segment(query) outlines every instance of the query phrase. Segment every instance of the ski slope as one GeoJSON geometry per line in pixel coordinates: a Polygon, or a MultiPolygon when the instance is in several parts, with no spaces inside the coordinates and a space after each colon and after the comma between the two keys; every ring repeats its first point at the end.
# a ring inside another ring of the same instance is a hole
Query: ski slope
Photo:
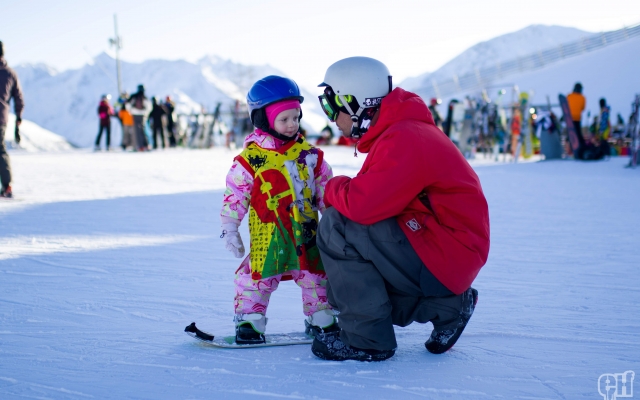
{"type": "MultiPolygon", "coordinates": [[[[396,328],[399,346],[396,356],[383,363],[329,362],[315,358],[306,346],[235,350],[208,349],[182,332],[191,321],[218,335],[233,332],[233,277],[239,261],[223,249],[218,216],[226,172],[236,152],[218,148],[207,150],[174,149],[147,153],[92,153],[82,150],[54,153],[11,153],[17,200],[0,203],[0,399],[227,399],[244,398],[329,399],[462,399],[600,399],[598,380],[603,373],[640,372],[640,290],[637,284],[638,266],[640,170],[623,169],[624,157],[593,163],[562,161],[498,164],[484,160],[472,161],[484,187],[491,213],[492,246],[489,259],[474,285],[480,294],[477,310],[455,348],[443,355],[428,354],[423,345],[431,330],[431,324],[396,328]]],[[[268,313],[270,332],[289,332],[304,329],[299,288],[287,281],[274,293],[268,313]]],[[[353,157],[353,148],[326,148],[326,158],[337,174],[355,175],[365,156],[353,157]]],[[[246,222],[240,230],[248,242],[246,222]]]]}

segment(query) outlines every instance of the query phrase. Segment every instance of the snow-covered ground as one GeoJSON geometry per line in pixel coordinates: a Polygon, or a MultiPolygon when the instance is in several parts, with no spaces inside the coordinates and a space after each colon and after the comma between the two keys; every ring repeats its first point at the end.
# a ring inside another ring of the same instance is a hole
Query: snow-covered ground
{"type": "MultiPolygon", "coordinates": [[[[603,373],[640,372],[640,290],[637,285],[640,218],[640,170],[623,169],[626,158],[590,163],[562,161],[511,164],[473,163],[481,179],[491,210],[492,245],[490,258],[474,284],[481,296],[472,320],[455,348],[443,355],[428,354],[423,344],[431,330],[431,324],[397,328],[399,347],[395,357],[383,363],[329,362],[315,358],[307,346],[240,350],[221,350],[204,347],[182,332],[191,321],[216,334],[229,334],[233,328],[233,276],[239,262],[225,251],[219,235],[219,209],[226,172],[235,153],[217,148],[209,150],[173,150],[144,153],[93,153],[78,150],[59,153],[11,153],[17,200],[0,204],[0,398],[77,399],[170,399],[283,398],[298,399],[413,398],[600,399],[598,380],[603,373]]],[[[298,287],[288,281],[273,296],[269,311],[269,332],[298,331],[304,327],[298,287]]],[[[338,174],[355,175],[365,155],[354,158],[351,148],[326,148],[326,157],[338,174]]],[[[249,239],[245,224],[240,231],[249,239]]]]}

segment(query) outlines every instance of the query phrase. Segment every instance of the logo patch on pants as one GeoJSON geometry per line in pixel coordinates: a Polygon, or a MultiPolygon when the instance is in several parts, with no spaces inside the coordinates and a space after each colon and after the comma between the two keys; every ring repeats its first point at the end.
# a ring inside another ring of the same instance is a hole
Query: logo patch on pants
{"type": "Polygon", "coordinates": [[[406,222],[406,225],[414,232],[422,228],[422,227],[415,218],[412,219],[406,222]]]}

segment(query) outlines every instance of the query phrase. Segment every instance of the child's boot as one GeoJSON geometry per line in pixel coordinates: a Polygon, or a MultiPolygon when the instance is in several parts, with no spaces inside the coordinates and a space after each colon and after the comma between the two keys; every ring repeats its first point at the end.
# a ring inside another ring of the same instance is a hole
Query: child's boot
{"type": "Polygon", "coordinates": [[[325,309],[316,312],[305,319],[305,333],[310,336],[314,337],[321,333],[325,333],[339,331],[340,329],[333,310],[325,309]]]}
{"type": "Polygon", "coordinates": [[[249,314],[238,314],[234,317],[234,321],[236,324],[236,344],[256,344],[265,343],[265,338],[264,334],[266,327],[267,319],[264,315],[257,313],[253,313],[249,314]]]}

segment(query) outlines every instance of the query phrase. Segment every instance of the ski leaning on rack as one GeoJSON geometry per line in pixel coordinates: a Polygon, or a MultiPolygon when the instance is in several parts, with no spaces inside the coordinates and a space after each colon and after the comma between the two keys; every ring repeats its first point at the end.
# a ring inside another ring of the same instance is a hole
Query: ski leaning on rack
{"type": "Polygon", "coordinates": [[[254,344],[244,344],[240,345],[235,343],[235,335],[229,336],[215,336],[209,333],[202,331],[195,326],[195,321],[185,328],[185,332],[190,336],[209,346],[220,348],[233,349],[240,349],[264,347],[289,346],[296,345],[310,345],[314,339],[302,332],[298,332],[283,334],[265,334],[266,343],[254,344]]]}

